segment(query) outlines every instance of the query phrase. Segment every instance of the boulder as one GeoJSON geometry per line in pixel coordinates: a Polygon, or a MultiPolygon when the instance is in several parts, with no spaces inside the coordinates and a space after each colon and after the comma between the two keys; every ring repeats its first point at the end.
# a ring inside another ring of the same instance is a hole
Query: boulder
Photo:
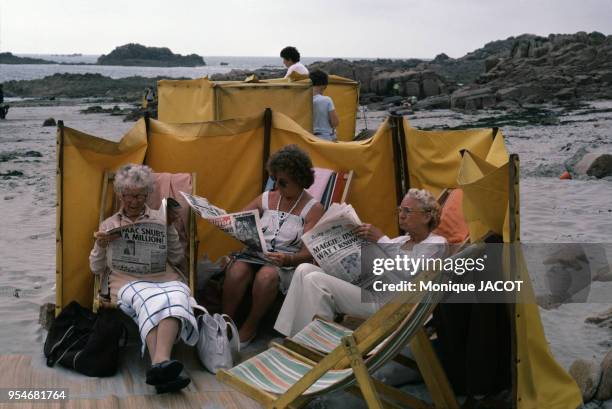
{"type": "Polygon", "coordinates": [[[575,164],[572,169],[573,173],[577,175],[586,175],[601,178],[612,175],[612,155],[599,153],[586,153],[575,164]]]}
{"type": "Polygon", "coordinates": [[[55,318],[55,304],[47,303],[40,306],[39,317],[39,323],[45,330],[49,330],[55,318]]]}
{"type": "Polygon", "coordinates": [[[594,396],[597,390],[602,373],[601,372],[601,366],[595,362],[591,360],[578,359],[572,363],[569,369],[569,373],[575,380],[581,392],[584,403],[590,401],[594,396]]]}
{"type": "Polygon", "coordinates": [[[608,154],[603,154],[598,156],[589,167],[587,171],[587,175],[592,176],[599,178],[603,178],[608,176],[612,176],[612,155],[608,154]]]}
{"type": "Polygon", "coordinates": [[[492,90],[492,89],[487,87],[471,88],[464,87],[454,92],[451,96],[451,108],[466,109],[477,109],[482,108],[482,98],[484,97],[496,99],[492,90]]]}
{"type": "Polygon", "coordinates": [[[423,90],[423,97],[426,98],[432,96],[439,95],[440,93],[440,88],[436,79],[425,78],[422,82],[423,90]]]}
{"type": "Polygon", "coordinates": [[[612,348],[606,355],[603,360],[601,364],[602,373],[602,377],[595,397],[597,400],[604,401],[612,399],[612,348]]]}
{"type": "Polygon", "coordinates": [[[56,122],[54,118],[49,118],[45,120],[44,121],[42,125],[44,127],[53,127],[57,126],[56,122]]]}
{"type": "Polygon", "coordinates": [[[419,101],[415,104],[414,108],[418,110],[439,109],[450,109],[450,95],[439,95],[435,96],[429,97],[419,101]]]}

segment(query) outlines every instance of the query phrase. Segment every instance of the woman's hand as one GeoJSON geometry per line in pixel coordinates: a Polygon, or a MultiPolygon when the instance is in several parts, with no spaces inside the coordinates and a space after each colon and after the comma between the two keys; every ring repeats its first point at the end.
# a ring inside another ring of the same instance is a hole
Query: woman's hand
{"type": "Polygon", "coordinates": [[[375,226],[371,224],[363,224],[356,227],[352,230],[354,234],[363,239],[372,242],[377,242],[380,238],[384,236],[383,232],[375,226]]]}
{"type": "Polygon", "coordinates": [[[283,253],[266,253],[266,257],[275,265],[280,267],[289,265],[292,259],[292,255],[291,254],[283,253]]]}
{"type": "Polygon", "coordinates": [[[93,235],[98,245],[104,248],[108,246],[109,243],[119,238],[119,236],[115,234],[110,234],[106,232],[100,231],[96,231],[93,235]]]}

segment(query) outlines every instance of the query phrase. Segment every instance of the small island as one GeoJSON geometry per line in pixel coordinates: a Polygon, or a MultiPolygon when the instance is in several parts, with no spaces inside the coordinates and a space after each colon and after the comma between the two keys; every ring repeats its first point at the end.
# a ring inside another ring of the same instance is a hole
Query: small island
{"type": "Polygon", "coordinates": [[[57,62],[36,58],[24,57],[20,57],[15,55],[10,52],[4,52],[0,54],[0,64],[57,64],[57,62]]]}
{"type": "Polygon", "coordinates": [[[163,47],[147,47],[140,44],[132,43],[117,47],[107,55],[103,55],[98,58],[97,64],[102,65],[133,66],[168,67],[187,67],[206,66],[204,59],[200,56],[195,54],[186,55],[174,54],[169,48],[163,47]]]}

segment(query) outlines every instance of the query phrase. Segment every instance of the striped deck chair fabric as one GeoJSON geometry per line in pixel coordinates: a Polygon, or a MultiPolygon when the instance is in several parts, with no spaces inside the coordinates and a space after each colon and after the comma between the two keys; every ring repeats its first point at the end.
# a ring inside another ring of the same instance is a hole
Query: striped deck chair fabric
{"type": "MultiPolygon", "coordinates": [[[[294,357],[282,349],[275,347],[271,348],[251,358],[228,371],[231,374],[256,387],[265,391],[276,394],[282,394],[312,369],[314,365],[309,365],[294,357]]],[[[327,372],[306,390],[305,394],[313,394],[326,389],[349,377],[353,372],[351,368],[339,370],[331,370],[327,372]]]]}
{"type": "Polygon", "coordinates": [[[299,332],[292,337],[291,340],[300,344],[306,346],[323,353],[329,353],[341,343],[342,337],[352,334],[352,331],[338,324],[317,318],[316,318],[299,332]]]}

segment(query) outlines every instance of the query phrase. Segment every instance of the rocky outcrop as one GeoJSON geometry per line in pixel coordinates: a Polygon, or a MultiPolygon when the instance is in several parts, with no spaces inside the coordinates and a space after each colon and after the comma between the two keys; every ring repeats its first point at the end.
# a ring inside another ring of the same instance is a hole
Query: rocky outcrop
{"type": "Polygon", "coordinates": [[[107,55],[103,55],[98,58],[97,63],[101,65],[136,66],[175,67],[186,67],[205,66],[206,64],[201,56],[194,54],[184,56],[179,54],[174,54],[169,48],[163,47],[147,47],[139,44],[132,43],[117,47],[107,55]]]}
{"type": "Polygon", "coordinates": [[[0,53],[0,64],[58,64],[55,62],[37,58],[23,57],[16,56],[9,52],[0,53]]]}
{"type": "Polygon", "coordinates": [[[4,90],[5,96],[12,96],[42,98],[62,97],[67,98],[82,98],[105,97],[136,101],[142,98],[144,90],[148,87],[155,87],[158,80],[163,79],[162,77],[153,78],[135,77],[130,77],[115,79],[98,74],[55,74],[41,79],[13,81],[4,82],[4,90]]]}
{"type": "Polygon", "coordinates": [[[590,33],[580,32],[575,34],[553,35],[542,37],[531,35],[517,37],[508,54],[486,59],[485,71],[476,79],[474,84],[458,89],[451,98],[453,108],[469,109],[486,107],[484,101],[493,101],[493,105],[497,105],[501,102],[511,102],[519,104],[530,103],[563,103],[602,98],[607,99],[612,98],[612,37],[596,32],[590,33]],[[482,102],[470,100],[466,95],[478,95],[482,102]]]}
{"type": "Polygon", "coordinates": [[[612,399],[612,348],[606,355],[603,360],[601,364],[602,374],[602,378],[597,391],[595,398],[601,401],[606,401],[612,399]]]}

